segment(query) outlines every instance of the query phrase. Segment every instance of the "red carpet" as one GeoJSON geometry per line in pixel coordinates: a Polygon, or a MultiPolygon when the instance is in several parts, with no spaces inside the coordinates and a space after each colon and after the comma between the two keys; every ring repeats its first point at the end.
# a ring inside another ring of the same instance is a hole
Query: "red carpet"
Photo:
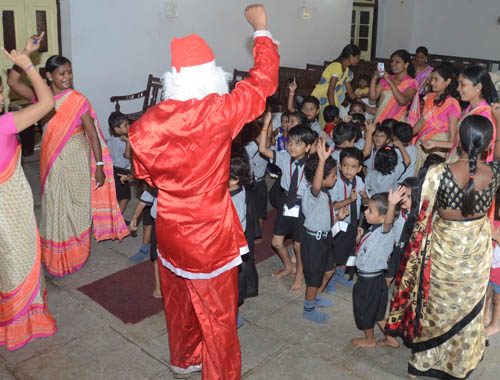
{"type": "MultiPolygon", "coordinates": [[[[77,289],[85,294],[94,301],[100,305],[113,315],[125,323],[134,324],[139,322],[162,311],[163,309],[161,300],[152,297],[152,293],[154,285],[154,273],[153,264],[149,261],[138,264],[81,287],[77,289]]],[[[262,243],[255,245],[255,253],[256,263],[259,263],[274,255],[275,251],[271,248],[272,233],[276,216],[276,210],[272,209],[263,223],[263,239],[262,243]]]]}
{"type": "Polygon", "coordinates": [[[153,298],[152,294],[154,286],[154,271],[153,264],[149,261],[138,264],[91,283],[77,289],[83,293],[125,323],[134,324],[139,322],[162,311],[163,309],[161,299],[153,298]]]}

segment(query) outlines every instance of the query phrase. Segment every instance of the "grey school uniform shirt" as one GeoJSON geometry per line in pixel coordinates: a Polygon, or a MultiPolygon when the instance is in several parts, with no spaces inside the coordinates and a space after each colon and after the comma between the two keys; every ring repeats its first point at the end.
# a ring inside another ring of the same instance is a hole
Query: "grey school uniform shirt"
{"type": "Polygon", "coordinates": [[[396,189],[401,177],[405,170],[405,167],[403,162],[398,161],[397,165],[390,174],[384,175],[376,170],[369,171],[365,179],[366,191],[369,197],[375,194],[389,191],[389,189],[396,189]]]}
{"type": "Polygon", "coordinates": [[[387,261],[393,250],[394,242],[394,235],[392,230],[386,233],[383,232],[383,225],[377,226],[372,226],[368,232],[362,237],[360,244],[357,249],[357,254],[355,262],[355,266],[361,271],[366,272],[375,272],[387,269],[388,267],[387,261]]]}
{"type": "Polygon", "coordinates": [[[111,136],[107,141],[107,145],[111,155],[114,166],[119,168],[128,170],[131,166],[130,160],[124,157],[126,146],[126,142],[122,141],[119,137],[111,136]]]}
{"type": "MultiPolygon", "coordinates": [[[[399,183],[408,177],[412,177],[416,175],[415,171],[415,167],[417,156],[417,148],[413,145],[409,145],[405,147],[405,148],[407,152],[410,157],[410,163],[406,168],[404,172],[399,179],[399,183]]],[[[396,149],[397,157],[398,155],[398,160],[399,162],[403,162],[402,152],[398,149],[396,149]]]]}
{"type": "Polygon", "coordinates": [[[246,229],[246,213],[247,209],[246,204],[246,193],[244,187],[241,187],[238,189],[230,192],[232,201],[238,215],[243,231],[247,230],[246,229]]]}
{"type": "Polygon", "coordinates": [[[259,152],[258,145],[256,141],[252,141],[244,147],[248,155],[252,173],[255,180],[259,181],[264,179],[268,162],[259,152]]]}
{"type": "MultiPolygon", "coordinates": [[[[286,151],[281,151],[279,152],[273,151],[273,159],[271,159],[271,162],[278,166],[281,169],[282,173],[280,185],[286,191],[288,191],[290,187],[291,178],[295,169],[297,161],[292,159],[291,155],[286,151]]],[[[298,166],[298,178],[297,199],[302,198],[308,185],[307,181],[304,177],[305,157],[301,160],[302,164],[298,166]]]]}
{"type": "Polygon", "coordinates": [[[302,200],[302,212],[305,218],[304,223],[305,228],[311,231],[318,232],[316,231],[329,232],[332,226],[330,199],[328,194],[324,191],[320,191],[319,196],[314,196],[311,191],[311,186],[309,185],[304,194],[302,200]]]}
{"type": "MultiPolygon", "coordinates": [[[[330,198],[333,203],[343,201],[350,196],[353,188],[352,184],[346,184],[340,174],[338,178],[332,189],[329,190],[330,198]]],[[[355,176],[357,195],[358,195],[356,203],[358,220],[359,219],[362,200],[361,193],[363,191],[365,191],[365,185],[362,179],[358,176],[355,176]]],[[[347,223],[351,223],[351,215],[348,215],[343,221],[347,223]]],[[[347,205],[348,209],[351,205],[347,205]]]]}

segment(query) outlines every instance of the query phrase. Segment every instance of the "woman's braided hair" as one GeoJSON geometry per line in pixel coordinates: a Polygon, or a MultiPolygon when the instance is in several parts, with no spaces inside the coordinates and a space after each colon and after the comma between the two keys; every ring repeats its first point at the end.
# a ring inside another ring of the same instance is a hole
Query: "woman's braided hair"
{"type": "Polygon", "coordinates": [[[483,116],[479,115],[470,115],[463,120],[460,125],[459,131],[461,146],[464,152],[468,153],[469,169],[469,179],[466,187],[464,191],[464,195],[461,209],[463,217],[474,214],[475,202],[475,189],[474,180],[477,169],[478,158],[484,153],[491,143],[493,134],[493,126],[490,120],[483,116]]]}

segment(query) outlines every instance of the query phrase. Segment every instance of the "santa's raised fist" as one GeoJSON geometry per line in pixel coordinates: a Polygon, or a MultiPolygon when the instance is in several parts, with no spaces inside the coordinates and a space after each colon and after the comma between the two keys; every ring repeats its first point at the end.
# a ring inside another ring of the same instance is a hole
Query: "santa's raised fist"
{"type": "Polygon", "coordinates": [[[264,6],[261,4],[253,4],[246,7],[245,12],[245,16],[247,20],[254,29],[255,30],[267,30],[267,17],[264,6]]]}

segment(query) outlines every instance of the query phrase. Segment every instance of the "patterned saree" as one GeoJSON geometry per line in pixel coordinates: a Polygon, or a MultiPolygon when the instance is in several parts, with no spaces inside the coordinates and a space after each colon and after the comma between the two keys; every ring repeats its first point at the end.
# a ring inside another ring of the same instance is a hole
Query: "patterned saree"
{"type": "MultiPolygon", "coordinates": [[[[409,89],[414,87],[417,91],[409,106],[407,105],[402,106],[398,104],[389,85],[385,79],[381,79],[382,91],[375,117],[375,123],[383,122],[383,120],[391,118],[399,121],[406,122],[413,126],[420,119],[420,102],[418,92],[418,85],[416,80],[407,75],[397,87],[400,92],[404,93],[409,89]]],[[[394,75],[390,77],[394,80],[394,75]]]]}
{"type": "Polygon", "coordinates": [[[434,214],[434,201],[444,169],[444,164],[430,167],[423,186],[420,212],[412,237],[405,252],[396,280],[396,284],[386,328],[388,334],[402,337],[405,342],[412,350],[408,368],[409,373],[418,376],[428,376],[444,379],[462,379],[467,377],[476,367],[482,358],[485,345],[485,338],[483,322],[483,308],[492,256],[491,229],[489,219],[485,216],[479,219],[467,221],[457,221],[445,220],[434,214]]]}
{"type": "Polygon", "coordinates": [[[39,237],[34,213],[32,192],[21,166],[21,147],[18,146],[16,153],[9,164],[0,173],[0,319],[0,345],[5,345],[8,350],[14,350],[20,348],[33,339],[54,335],[57,330],[55,321],[47,308],[47,301],[45,285],[41,264],[41,254],[39,237]]]}
{"type": "Polygon", "coordinates": [[[112,239],[121,239],[128,235],[128,231],[117,203],[115,189],[111,156],[108,150],[101,130],[98,125],[94,110],[83,95],[73,90],[68,90],[56,97],[56,112],[45,128],[41,148],[40,168],[42,199],[42,212],[40,224],[42,251],[42,259],[51,275],[62,277],[78,270],[87,262],[90,252],[91,225],[97,241],[112,239]],[[88,111],[94,120],[102,149],[106,180],[104,185],[96,189],[94,176],[96,168],[94,156],[91,152],[91,147],[81,124],[81,116],[88,111]]]}

